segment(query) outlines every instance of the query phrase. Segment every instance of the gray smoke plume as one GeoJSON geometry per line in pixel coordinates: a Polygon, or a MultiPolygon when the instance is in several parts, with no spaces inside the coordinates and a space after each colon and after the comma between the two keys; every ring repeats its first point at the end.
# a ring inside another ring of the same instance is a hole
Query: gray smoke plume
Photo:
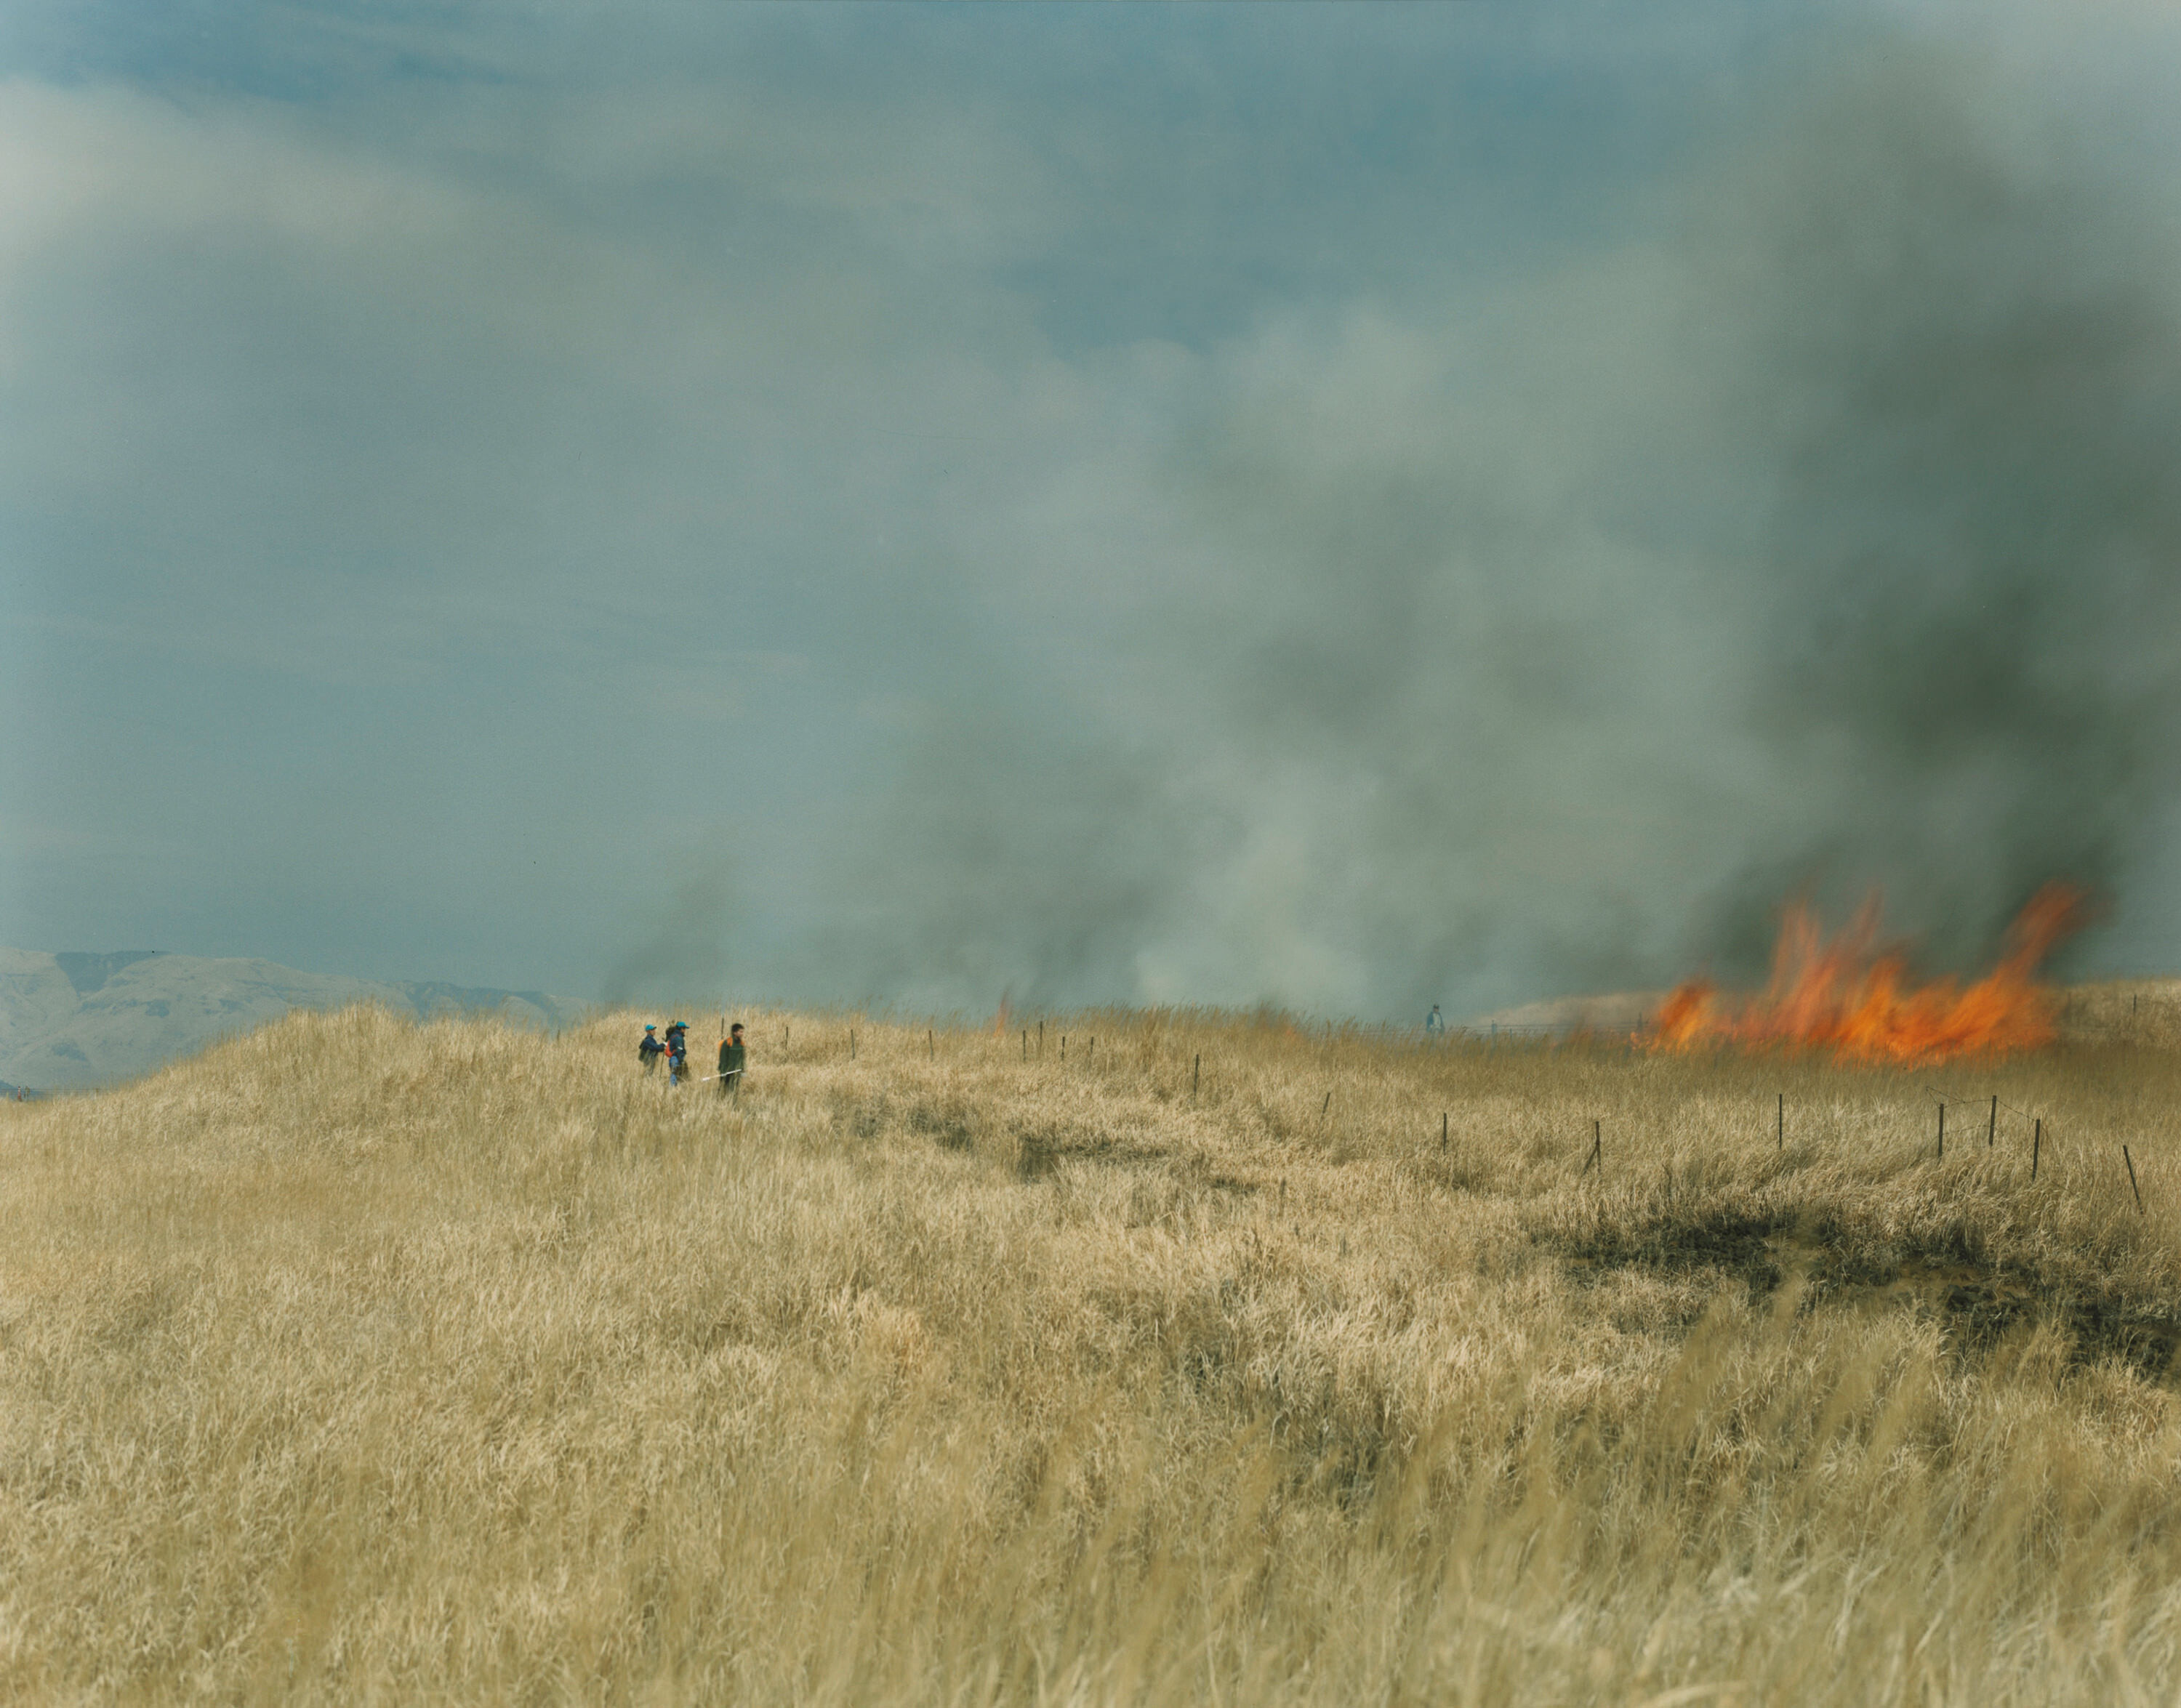
{"type": "Polygon", "coordinates": [[[1831,891],[1878,882],[1939,961],[1958,965],[1983,954],[2034,887],[2056,875],[2108,892],[2127,881],[2174,780],[2168,753],[2181,692],[2171,636],[2181,581],[2181,329],[2177,319],[2168,211],[2107,178],[2047,134],[2012,124],[2000,94],[1915,60],[1888,66],[1821,104],[1753,171],[1743,229],[1723,234],[1748,328],[1727,416],[1764,451],[1769,495],[1762,544],[1767,669],[1753,708],[1780,774],[1830,807],[1830,824],[1799,822],[1730,889],[1715,929],[1745,963],[1780,876],[1795,873],[1831,891]]]}
{"type": "Polygon", "coordinates": [[[600,994],[606,1003],[616,1006],[639,1003],[707,1006],[726,989],[740,958],[732,950],[732,937],[737,907],[732,870],[725,858],[697,851],[682,856],[679,875],[659,892],[638,891],[628,902],[634,945],[610,969],[600,994]]]}
{"type": "Polygon", "coordinates": [[[1761,969],[1780,902],[1805,894],[1840,912],[1874,886],[1933,965],[1976,961],[2038,883],[2062,877],[2112,893],[2139,869],[2167,802],[2181,690],[2171,638],[2181,577],[2181,361],[2168,208],[1974,71],[1891,43],[1693,170],[1615,253],[1435,311],[1413,295],[1296,312],[1211,359],[1188,421],[1157,468],[1100,471],[1113,499],[1161,518],[1158,549],[1111,565],[1133,677],[1021,688],[1018,663],[957,661],[956,688],[926,722],[840,887],[866,900],[800,968],[831,985],[939,1006],[1179,999],[1394,1014],[1761,969]]]}

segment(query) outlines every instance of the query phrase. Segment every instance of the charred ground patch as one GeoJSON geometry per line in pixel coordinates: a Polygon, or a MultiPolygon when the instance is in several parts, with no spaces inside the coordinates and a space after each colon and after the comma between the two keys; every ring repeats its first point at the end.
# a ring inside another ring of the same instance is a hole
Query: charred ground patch
{"type": "Polygon", "coordinates": [[[1950,1343],[1964,1357],[1983,1358],[2010,1336],[2049,1322],[2067,1336],[2077,1366],[2118,1360],[2151,1381],[2167,1378],[2181,1350],[2181,1314],[2173,1303],[2057,1282],[2025,1266],[1971,1259],[1953,1252],[1841,1252],[1839,1248],[1790,1239],[1780,1253],[1785,1266],[1808,1274],[1811,1289],[1804,1308],[1897,1308],[1932,1316],[1942,1324],[1950,1343]]]}
{"type": "Polygon", "coordinates": [[[1635,1224],[1598,1228],[1582,1236],[1546,1236],[1541,1242],[1558,1255],[1578,1284],[1589,1284],[1617,1268],[1641,1267],[1672,1274],[1710,1268],[1745,1286],[1753,1298],[1768,1295],[1785,1278],[1771,1244],[1781,1226],[1775,1220],[1760,1215],[1730,1212],[1691,1218],[1655,1217],[1635,1224]]]}
{"type": "Polygon", "coordinates": [[[1712,1269],[1725,1284],[1742,1286],[1753,1300],[1767,1298],[1793,1276],[1806,1286],[1800,1310],[1899,1309],[1935,1317],[1957,1354],[1966,1358],[1986,1357],[2009,1336],[2048,1322],[2065,1334],[2077,1366],[2118,1360],[2151,1381],[2167,1378],[2181,1353],[2181,1306],[2175,1302],[2059,1281],[2025,1265],[1991,1260],[1970,1243],[1955,1238],[1910,1246],[1856,1237],[1853,1231],[1830,1223],[1813,1226],[1770,1216],[1731,1213],[1683,1219],[1665,1216],[1582,1235],[1541,1237],[1577,1285],[1593,1286],[1616,1270],[1639,1268],[1670,1275],[1712,1269]]]}
{"type": "Polygon", "coordinates": [[[970,1110],[964,1105],[919,1100],[911,1104],[904,1119],[908,1132],[930,1139],[943,1149],[965,1151],[974,1149],[978,1126],[970,1110]]]}

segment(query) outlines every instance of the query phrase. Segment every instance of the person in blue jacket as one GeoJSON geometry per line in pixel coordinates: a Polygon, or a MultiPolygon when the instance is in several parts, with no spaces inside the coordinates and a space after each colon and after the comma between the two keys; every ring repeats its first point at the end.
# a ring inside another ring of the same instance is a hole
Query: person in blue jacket
{"type": "Polygon", "coordinates": [[[638,1046],[640,1059],[646,1074],[655,1072],[659,1058],[666,1052],[666,1046],[655,1036],[655,1026],[648,1024],[644,1028],[643,1037],[638,1046]]]}
{"type": "Polygon", "coordinates": [[[670,1025],[665,1035],[671,1085],[678,1086],[685,1074],[687,1057],[687,1022],[677,1021],[670,1025]]]}

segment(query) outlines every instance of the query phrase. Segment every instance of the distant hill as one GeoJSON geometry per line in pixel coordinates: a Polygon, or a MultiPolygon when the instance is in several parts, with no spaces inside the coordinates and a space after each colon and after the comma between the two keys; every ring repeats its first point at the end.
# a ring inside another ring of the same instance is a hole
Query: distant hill
{"type": "Polygon", "coordinates": [[[233,1033],[248,1030],[295,1008],[331,1009],[371,1000],[422,1019],[449,1012],[489,1011],[524,1024],[549,1028],[574,1022],[588,1005],[540,992],[473,988],[432,982],[382,982],[310,973],[261,960],[212,958],[146,951],[82,953],[0,949],[0,1095],[12,1095],[18,1086],[41,1091],[85,1088],[135,1077],[233,1033]]]}

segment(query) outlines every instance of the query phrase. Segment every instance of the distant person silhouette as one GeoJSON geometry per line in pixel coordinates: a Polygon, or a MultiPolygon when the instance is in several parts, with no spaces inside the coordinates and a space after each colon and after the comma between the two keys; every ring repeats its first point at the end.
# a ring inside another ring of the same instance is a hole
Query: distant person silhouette
{"type": "Polygon", "coordinates": [[[1424,1029],[1427,1039],[1443,1039],[1446,1030],[1438,1004],[1433,1004],[1424,1023],[1424,1029]]]}

